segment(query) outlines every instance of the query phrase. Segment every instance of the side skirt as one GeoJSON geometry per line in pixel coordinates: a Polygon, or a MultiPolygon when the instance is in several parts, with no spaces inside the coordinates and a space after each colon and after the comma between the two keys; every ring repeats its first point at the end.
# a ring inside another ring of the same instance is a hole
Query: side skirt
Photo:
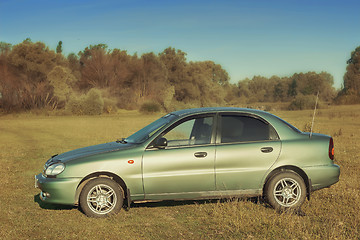
{"type": "Polygon", "coordinates": [[[135,201],[137,202],[164,200],[186,200],[193,199],[191,200],[212,199],[230,198],[235,197],[252,197],[261,196],[262,194],[262,189],[251,189],[249,190],[235,190],[217,191],[195,192],[168,193],[154,194],[147,194],[145,195],[145,199],[143,200],[135,201]]]}

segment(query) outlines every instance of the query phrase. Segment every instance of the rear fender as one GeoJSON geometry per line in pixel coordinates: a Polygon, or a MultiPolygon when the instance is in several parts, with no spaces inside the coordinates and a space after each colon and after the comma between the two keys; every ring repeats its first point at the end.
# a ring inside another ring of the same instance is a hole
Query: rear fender
{"type": "Polygon", "coordinates": [[[269,173],[265,180],[265,182],[263,186],[263,194],[265,193],[265,189],[266,185],[272,177],[278,174],[287,170],[288,172],[289,170],[294,172],[301,176],[305,183],[307,192],[306,195],[308,200],[310,200],[311,190],[312,192],[311,185],[312,187],[311,180],[312,179],[309,179],[305,172],[299,168],[295,166],[287,165],[289,166],[282,166],[275,169],[269,173]]]}

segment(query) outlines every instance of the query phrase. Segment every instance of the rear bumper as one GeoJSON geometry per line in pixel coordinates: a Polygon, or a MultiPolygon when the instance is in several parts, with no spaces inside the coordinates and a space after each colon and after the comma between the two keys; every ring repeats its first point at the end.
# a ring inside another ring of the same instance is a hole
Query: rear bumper
{"type": "Polygon", "coordinates": [[[312,184],[311,189],[311,191],[315,191],[324,188],[329,187],[339,181],[340,172],[340,168],[337,164],[334,164],[330,165],[318,166],[303,168],[306,173],[312,184]]]}
{"type": "Polygon", "coordinates": [[[82,178],[47,178],[42,175],[43,174],[39,174],[35,176],[35,187],[41,189],[40,197],[42,201],[52,203],[71,205],[74,205],[76,201],[75,196],[76,190],[82,178]]]}

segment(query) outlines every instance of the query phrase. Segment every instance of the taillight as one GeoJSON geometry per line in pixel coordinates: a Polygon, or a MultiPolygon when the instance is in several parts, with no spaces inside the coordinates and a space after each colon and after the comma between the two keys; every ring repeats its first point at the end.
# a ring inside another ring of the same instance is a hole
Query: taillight
{"type": "Polygon", "coordinates": [[[334,145],[333,138],[330,138],[329,147],[329,158],[332,160],[334,160],[334,145]]]}

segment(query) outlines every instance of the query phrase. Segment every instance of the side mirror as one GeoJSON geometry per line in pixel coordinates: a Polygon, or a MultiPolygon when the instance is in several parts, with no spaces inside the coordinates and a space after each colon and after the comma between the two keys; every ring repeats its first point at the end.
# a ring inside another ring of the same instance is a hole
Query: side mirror
{"type": "Polygon", "coordinates": [[[167,139],[165,138],[159,138],[156,142],[154,147],[161,149],[164,149],[167,145],[167,139]]]}

